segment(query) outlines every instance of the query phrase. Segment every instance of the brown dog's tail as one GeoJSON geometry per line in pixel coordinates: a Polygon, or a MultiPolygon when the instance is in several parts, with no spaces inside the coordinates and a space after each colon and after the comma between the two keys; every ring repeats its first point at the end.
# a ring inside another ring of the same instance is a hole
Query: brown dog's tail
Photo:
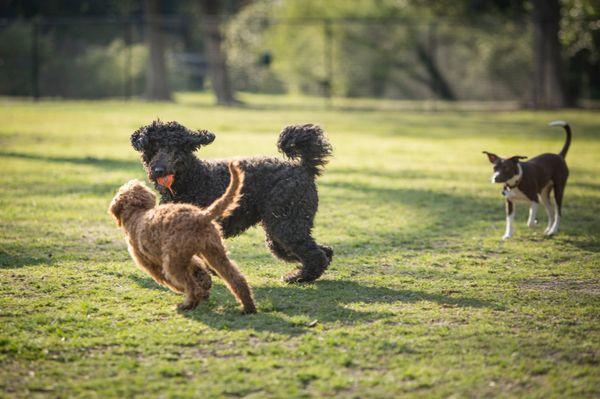
{"type": "Polygon", "coordinates": [[[230,182],[224,194],[210,205],[206,210],[209,218],[214,219],[218,217],[226,217],[237,208],[241,195],[241,191],[243,186],[244,174],[239,165],[239,161],[229,162],[228,166],[230,174],[230,182]]]}
{"type": "Polygon", "coordinates": [[[571,143],[571,130],[570,126],[567,122],[558,120],[550,123],[549,126],[560,126],[564,128],[566,133],[566,140],[564,145],[559,154],[563,159],[567,156],[566,155],[571,143]]]}

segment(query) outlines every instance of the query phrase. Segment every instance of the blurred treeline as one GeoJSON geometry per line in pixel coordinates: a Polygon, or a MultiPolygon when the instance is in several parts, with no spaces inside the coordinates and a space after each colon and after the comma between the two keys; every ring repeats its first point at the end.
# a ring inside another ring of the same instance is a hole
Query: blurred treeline
{"type": "Polygon", "coordinates": [[[327,96],[494,101],[513,100],[527,106],[550,107],[581,104],[581,100],[600,99],[600,0],[222,0],[81,0],[0,1],[0,17],[5,19],[0,30],[0,93],[10,95],[40,95],[90,98],[127,95],[144,95],[150,98],[169,99],[173,90],[215,90],[219,103],[236,103],[235,91],[314,94],[327,96]]]}

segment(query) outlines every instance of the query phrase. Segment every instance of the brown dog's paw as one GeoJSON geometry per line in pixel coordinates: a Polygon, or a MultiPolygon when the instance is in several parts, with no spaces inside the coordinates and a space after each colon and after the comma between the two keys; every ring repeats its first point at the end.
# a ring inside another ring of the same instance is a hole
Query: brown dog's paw
{"type": "Polygon", "coordinates": [[[208,272],[202,267],[203,268],[197,268],[194,272],[194,278],[197,284],[201,287],[206,291],[210,290],[212,286],[212,279],[210,273],[208,272]]]}
{"type": "Polygon", "coordinates": [[[184,302],[183,302],[177,305],[176,309],[179,311],[189,311],[193,310],[198,306],[199,302],[200,301],[186,302],[188,301],[184,302]]]}

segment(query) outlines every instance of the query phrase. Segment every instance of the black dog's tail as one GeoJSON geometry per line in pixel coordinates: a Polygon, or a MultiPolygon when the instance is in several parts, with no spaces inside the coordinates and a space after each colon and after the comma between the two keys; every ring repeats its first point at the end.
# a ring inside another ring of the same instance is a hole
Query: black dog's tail
{"type": "Polygon", "coordinates": [[[288,126],[281,131],[277,146],[278,144],[278,150],[291,159],[298,159],[305,168],[311,173],[318,176],[322,173],[324,165],[329,161],[326,159],[332,155],[332,148],[323,131],[319,126],[311,124],[297,125],[288,126]]]}
{"type": "Polygon", "coordinates": [[[571,143],[571,136],[572,134],[570,126],[568,122],[562,121],[554,121],[549,124],[549,126],[560,126],[564,128],[566,132],[566,140],[564,145],[559,154],[563,159],[567,156],[566,155],[571,143]]]}

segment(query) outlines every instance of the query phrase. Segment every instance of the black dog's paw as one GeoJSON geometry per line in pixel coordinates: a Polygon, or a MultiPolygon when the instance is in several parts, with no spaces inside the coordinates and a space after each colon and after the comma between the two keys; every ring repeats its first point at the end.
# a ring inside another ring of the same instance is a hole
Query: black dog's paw
{"type": "Polygon", "coordinates": [[[322,249],[325,254],[328,260],[328,264],[332,262],[334,252],[332,248],[328,246],[320,245],[319,247],[322,249]]]}
{"type": "Polygon", "coordinates": [[[282,281],[292,284],[295,283],[309,283],[314,281],[319,278],[322,273],[317,274],[313,273],[309,273],[303,269],[298,269],[289,272],[282,277],[282,281]]]}

